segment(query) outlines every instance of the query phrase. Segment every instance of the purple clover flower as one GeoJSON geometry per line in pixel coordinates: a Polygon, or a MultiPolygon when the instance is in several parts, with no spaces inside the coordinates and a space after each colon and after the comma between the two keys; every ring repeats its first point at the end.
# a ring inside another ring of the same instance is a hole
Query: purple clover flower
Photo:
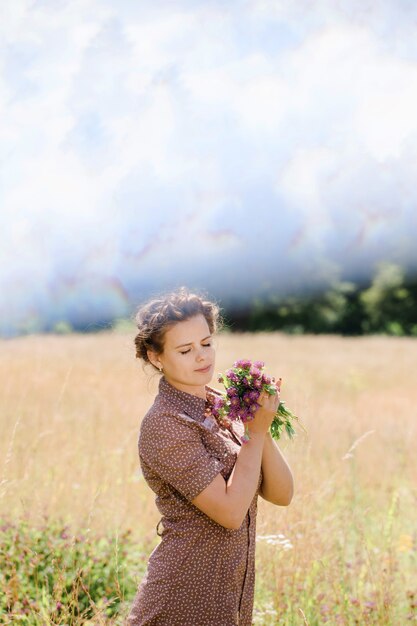
{"type": "Polygon", "coordinates": [[[239,403],[239,407],[235,407],[231,406],[228,416],[231,420],[234,420],[239,419],[240,404],[239,403]]]}
{"type": "Polygon", "coordinates": [[[249,392],[248,391],[244,393],[242,398],[244,403],[247,404],[251,404],[252,402],[250,395],[251,392],[249,392]]]}
{"type": "MultiPolygon", "coordinates": [[[[265,364],[263,361],[254,361],[253,363],[248,359],[240,359],[234,362],[233,367],[227,370],[225,375],[220,374],[218,379],[224,386],[226,390],[224,400],[213,406],[215,410],[221,419],[222,423],[226,424],[228,420],[231,424],[234,420],[240,420],[245,423],[253,419],[256,412],[261,406],[258,401],[262,390],[267,386],[271,385],[275,379],[263,372],[265,364]]],[[[245,426],[245,435],[242,439],[242,442],[248,440],[247,435],[248,431],[245,426]]],[[[279,433],[274,432],[274,437],[279,439],[279,433]]],[[[289,412],[290,416],[296,418],[289,412]]]]}
{"type": "Polygon", "coordinates": [[[245,408],[240,411],[240,417],[243,422],[249,421],[249,420],[253,419],[253,415],[249,408],[245,408]]]}
{"type": "Polygon", "coordinates": [[[219,409],[223,408],[225,404],[225,400],[224,398],[216,397],[214,400],[213,404],[214,408],[219,409]]]}
{"type": "Polygon", "coordinates": [[[236,368],[249,369],[251,365],[251,361],[248,359],[242,359],[235,361],[234,366],[236,368]]]}
{"type": "Polygon", "coordinates": [[[258,369],[252,366],[249,372],[253,380],[256,380],[261,378],[262,376],[262,372],[258,369]]]}

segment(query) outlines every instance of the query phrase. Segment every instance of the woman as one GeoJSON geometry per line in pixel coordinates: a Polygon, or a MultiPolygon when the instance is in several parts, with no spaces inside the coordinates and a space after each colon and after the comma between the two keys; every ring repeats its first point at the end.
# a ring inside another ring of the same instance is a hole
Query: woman
{"type": "Polygon", "coordinates": [[[244,425],[236,421],[228,429],[216,421],[210,413],[211,402],[220,392],[208,385],[214,374],[215,356],[213,337],[219,326],[220,314],[217,305],[183,287],[177,291],[146,303],[137,312],[136,356],[162,373],[157,397],[141,423],[138,444],[140,464],[144,478],[156,495],[156,504],[162,516],[156,530],[162,539],[150,556],[147,571],[137,591],[128,618],[129,626],[161,625],[170,626],[250,626],[252,622],[255,576],[255,555],[257,494],[278,505],[288,505],[292,499],[293,481],[291,471],[268,431],[278,407],[280,390],[277,385],[277,395],[262,394],[259,399],[260,407],[248,425],[251,440],[242,445],[240,438],[244,433],[244,425]]]}

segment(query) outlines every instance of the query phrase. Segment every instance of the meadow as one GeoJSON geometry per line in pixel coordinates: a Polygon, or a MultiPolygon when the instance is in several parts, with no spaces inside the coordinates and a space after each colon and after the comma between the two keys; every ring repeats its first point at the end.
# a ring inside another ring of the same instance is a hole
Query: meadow
{"type": "MultiPolygon", "coordinates": [[[[307,432],[300,431],[294,441],[283,440],[278,443],[293,472],[296,492],[289,507],[279,507],[258,499],[256,592],[253,623],[263,625],[380,624],[397,626],[417,621],[416,528],[417,480],[417,384],[417,338],[373,336],[350,338],[328,335],[291,336],[280,333],[224,333],[217,336],[216,372],[223,371],[239,358],[263,359],[270,374],[283,377],[282,398],[299,415],[307,432]]],[[[136,445],[141,418],[152,404],[159,377],[134,359],[133,332],[107,331],[96,334],[33,335],[0,341],[0,622],[6,624],[122,624],[146,566],[147,558],[160,539],[154,531],[159,518],[152,493],[141,477],[136,445]]],[[[211,385],[220,388],[214,376],[211,385]]]]}

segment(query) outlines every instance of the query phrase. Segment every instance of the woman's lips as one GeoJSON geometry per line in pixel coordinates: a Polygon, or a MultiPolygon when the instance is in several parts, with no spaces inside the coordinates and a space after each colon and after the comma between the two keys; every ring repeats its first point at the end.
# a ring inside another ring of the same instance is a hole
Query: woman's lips
{"type": "Polygon", "coordinates": [[[202,369],[195,370],[198,372],[204,373],[208,371],[211,367],[211,365],[207,366],[206,368],[202,369]]]}

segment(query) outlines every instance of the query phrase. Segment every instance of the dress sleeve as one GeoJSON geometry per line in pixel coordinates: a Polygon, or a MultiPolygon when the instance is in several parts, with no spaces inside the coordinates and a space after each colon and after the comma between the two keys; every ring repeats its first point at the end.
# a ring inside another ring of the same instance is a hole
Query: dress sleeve
{"type": "Polygon", "coordinates": [[[219,472],[224,468],[224,464],[217,458],[208,452],[202,441],[198,423],[185,422],[181,417],[171,414],[155,414],[146,416],[141,425],[138,443],[139,454],[141,462],[145,462],[161,479],[168,483],[190,501],[208,486],[219,472]]]}

